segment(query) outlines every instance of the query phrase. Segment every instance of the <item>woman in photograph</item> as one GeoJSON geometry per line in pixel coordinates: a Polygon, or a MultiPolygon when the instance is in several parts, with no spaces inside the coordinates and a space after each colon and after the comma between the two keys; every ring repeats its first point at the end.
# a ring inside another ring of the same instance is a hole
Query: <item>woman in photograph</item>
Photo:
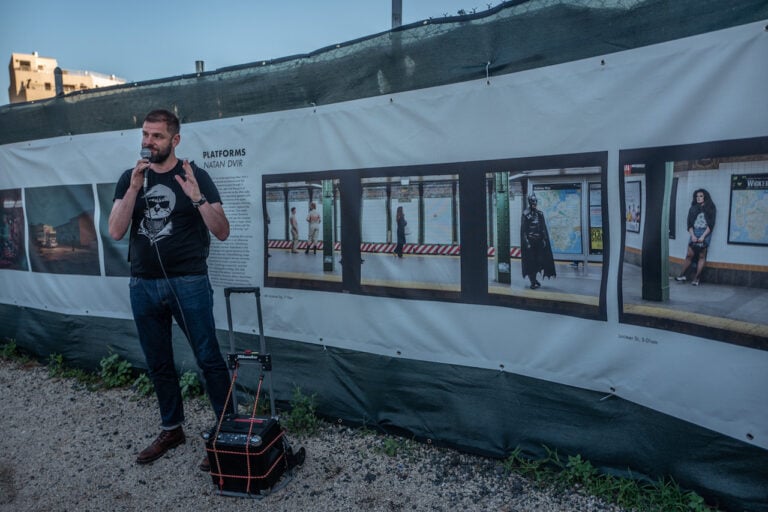
{"type": "Polygon", "coordinates": [[[696,273],[691,285],[699,286],[701,274],[705,266],[707,251],[710,244],[712,231],[715,225],[716,215],[716,208],[709,193],[704,189],[696,189],[693,194],[693,199],[687,217],[687,229],[690,236],[685,260],[681,272],[675,279],[679,282],[687,281],[686,275],[690,267],[695,264],[696,273]]]}
{"type": "Polygon", "coordinates": [[[403,256],[403,249],[406,242],[406,238],[405,229],[407,222],[405,218],[402,205],[397,207],[396,214],[396,228],[397,244],[394,250],[394,255],[400,258],[404,257],[403,256]]]}

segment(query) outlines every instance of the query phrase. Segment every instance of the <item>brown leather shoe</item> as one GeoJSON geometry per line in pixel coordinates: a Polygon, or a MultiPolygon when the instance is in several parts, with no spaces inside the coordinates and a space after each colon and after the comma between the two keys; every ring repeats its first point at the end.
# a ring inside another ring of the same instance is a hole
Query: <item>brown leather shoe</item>
{"type": "Polygon", "coordinates": [[[210,461],[208,455],[206,454],[198,466],[200,470],[206,472],[210,472],[211,470],[210,461]]]}
{"type": "Polygon", "coordinates": [[[156,460],[161,457],[169,450],[185,442],[185,436],[182,427],[180,426],[171,430],[162,430],[158,436],[149,446],[139,453],[136,460],[137,464],[146,464],[156,460]]]}

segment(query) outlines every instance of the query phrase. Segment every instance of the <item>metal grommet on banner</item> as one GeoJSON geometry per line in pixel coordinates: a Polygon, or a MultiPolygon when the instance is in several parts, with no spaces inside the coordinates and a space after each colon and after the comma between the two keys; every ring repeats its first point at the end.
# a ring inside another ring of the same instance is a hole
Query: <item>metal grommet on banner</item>
{"type": "Polygon", "coordinates": [[[599,401],[603,401],[614,396],[615,396],[616,389],[612,386],[609,389],[610,393],[607,395],[601,398],[599,401]]]}

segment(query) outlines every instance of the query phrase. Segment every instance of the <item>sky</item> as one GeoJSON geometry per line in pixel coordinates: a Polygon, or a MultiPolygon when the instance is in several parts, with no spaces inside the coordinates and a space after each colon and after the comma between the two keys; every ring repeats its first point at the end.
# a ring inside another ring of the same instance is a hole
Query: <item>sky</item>
{"type": "MultiPolygon", "coordinates": [[[[12,53],[37,53],[42,57],[55,58],[62,69],[88,71],[121,77],[131,82],[170,77],[195,72],[195,61],[203,60],[205,71],[310,52],[331,45],[386,31],[391,28],[392,0],[170,0],[161,1],[41,0],[33,2],[21,1],[4,2],[0,8],[0,55],[6,64],[0,74],[0,105],[8,104],[9,75],[7,70],[12,53]]],[[[402,0],[403,25],[427,19],[456,15],[459,10],[480,12],[499,4],[501,0],[402,0]]]]}

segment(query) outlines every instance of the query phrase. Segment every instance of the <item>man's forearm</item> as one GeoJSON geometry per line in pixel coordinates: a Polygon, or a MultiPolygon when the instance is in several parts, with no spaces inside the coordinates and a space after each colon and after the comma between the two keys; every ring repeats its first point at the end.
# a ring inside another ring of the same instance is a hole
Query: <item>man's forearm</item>
{"type": "Polygon", "coordinates": [[[206,226],[213,235],[218,239],[222,241],[226,240],[229,236],[230,228],[228,220],[220,203],[204,203],[198,210],[200,213],[206,226]]]}
{"type": "Polygon", "coordinates": [[[131,221],[133,210],[136,198],[136,192],[129,189],[126,193],[123,199],[116,199],[109,217],[108,224],[110,236],[115,240],[121,240],[127,231],[131,221]]]}

